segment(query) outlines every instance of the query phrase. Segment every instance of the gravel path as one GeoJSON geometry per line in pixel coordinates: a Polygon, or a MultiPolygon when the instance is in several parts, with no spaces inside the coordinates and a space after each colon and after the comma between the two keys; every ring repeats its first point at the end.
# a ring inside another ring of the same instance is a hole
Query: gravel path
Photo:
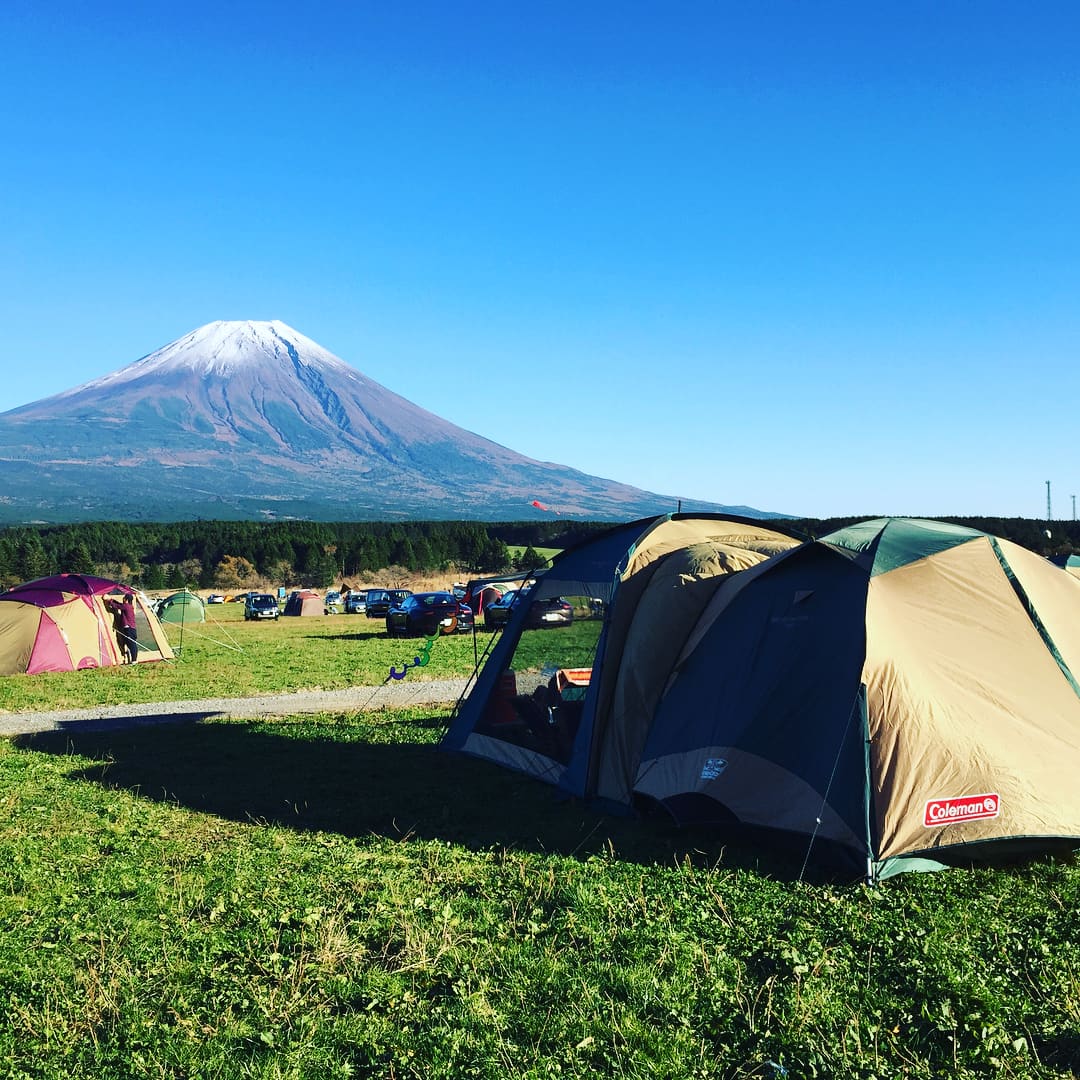
{"type": "Polygon", "coordinates": [[[329,691],[306,691],[246,698],[223,698],[128,705],[120,704],[45,712],[0,712],[0,737],[47,731],[72,730],[106,730],[139,725],[198,721],[213,716],[242,717],[273,715],[289,715],[330,711],[365,711],[383,708],[456,702],[467,686],[467,679],[424,681],[390,680],[378,686],[365,686],[329,691]]]}

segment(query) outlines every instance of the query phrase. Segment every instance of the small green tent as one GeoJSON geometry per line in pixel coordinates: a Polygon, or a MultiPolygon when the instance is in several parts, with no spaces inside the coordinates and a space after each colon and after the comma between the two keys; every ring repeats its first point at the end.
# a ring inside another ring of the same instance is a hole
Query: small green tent
{"type": "Polygon", "coordinates": [[[164,623],[185,624],[205,622],[205,604],[199,596],[189,591],[185,590],[176,593],[158,602],[155,609],[159,620],[164,623]]]}

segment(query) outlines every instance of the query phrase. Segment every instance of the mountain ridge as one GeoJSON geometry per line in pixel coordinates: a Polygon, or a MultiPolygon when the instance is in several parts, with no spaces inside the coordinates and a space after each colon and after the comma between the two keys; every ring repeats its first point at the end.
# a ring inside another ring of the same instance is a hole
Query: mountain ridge
{"type": "MultiPolygon", "coordinates": [[[[560,465],[530,458],[438,417],[377,382],[282,321],[213,321],[117,370],[70,389],[0,414],[0,522],[29,521],[311,518],[317,520],[433,519],[514,520],[543,513],[530,505],[535,498],[568,517],[619,520],[677,509],[677,500],[560,465]]],[[[781,516],[751,508],[694,502],[694,508],[757,517],[781,516]]]]}

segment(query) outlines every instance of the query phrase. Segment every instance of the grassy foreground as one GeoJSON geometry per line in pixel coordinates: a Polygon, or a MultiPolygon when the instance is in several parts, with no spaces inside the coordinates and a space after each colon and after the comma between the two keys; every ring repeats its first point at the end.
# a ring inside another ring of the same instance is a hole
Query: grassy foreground
{"type": "Polygon", "coordinates": [[[1043,864],[1012,871],[958,871],[896,879],[879,888],[795,880],[797,869],[677,832],[663,822],[604,819],[514,775],[434,750],[444,717],[426,714],[345,716],[40,736],[0,744],[0,1072],[4,1077],[774,1077],[1069,1076],[1080,1064],[1080,964],[1076,928],[1080,875],[1075,867],[1043,864]]]}
{"type": "MultiPolygon", "coordinates": [[[[673,828],[663,819],[637,822],[600,816],[510,772],[436,751],[447,714],[429,707],[421,711],[232,721],[0,740],[0,1078],[180,1078],[504,1077],[1068,1077],[1080,1072],[1080,868],[1057,864],[900,877],[875,888],[799,877],[800,865],[673,828]]],[[[401,657],[411,643],[383,640],[388,657],[363,659],[381,646],[371,622],[340,616],[234,627],[243,654],[185,640],[182,663],[1,682],[52,701],[112,684],[130,696],[147,679],[188,679],[191,686],[263,684],[342,685],[401,657]]],[[[472,641],[447,638],[433,649],[429,678],[472,661],[472,641]]],[[[537,648],[572,645],[555,630],[537,648]]],[[[177,698],[216,694],[178,684],[177,698]]]]}

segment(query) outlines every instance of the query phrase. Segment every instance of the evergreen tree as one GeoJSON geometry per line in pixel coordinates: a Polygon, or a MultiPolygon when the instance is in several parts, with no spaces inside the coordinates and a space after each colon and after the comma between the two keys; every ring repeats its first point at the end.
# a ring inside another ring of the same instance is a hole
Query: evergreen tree
{"type": "Polygon", "coordinates": [[[525,571],[537,569],[546,564],[547,560],[539,555],[531,544],[513,560],[515,569],[525,571]]]}
{"type": "Polygon", "coordinates": [[[6,585],[16,583],[16,575],[14,571],[14,550],[12,544],[4,538],[0,543],[0,590],[6,585]]]}
{"type": "Polygon", "coordinates": [[[40,534],[36,531],[31,531],[24,535],[20,540],[16,548],[15,569],[22,581],[28,581],[50,575],[50,565],[41,540],[40,534]]]}
{"type": "Polygon", "coordinates": [[[486,546],[491,540],[480,526],[473,525],[465,527],[460,537],[459,560],[471,570],[479,571],[485,568],[486,564],[485,558],[486,546]]]}
{"type": "Polygon", "coordinates": [[[166,576],[160,563],[150,563],[145,568],[143,576],[143,584],[146,589],[153,591],[163,590],[167,587],[166,576]]]}
{"type": "Polygon", "coordinates": [[[418,570],[425,571],[436,569],[439,565],[439,561],[435,559],[430,543],[424,536],[413,543],[414,568],[418,570]]]}
{"type": "Polygon", "coordinates": [[[67,572],[85,575],[95,574],[96,568],[87,543],[81,539],[76,541],[72,547],[68,549],[68,553],[63,561],[67,572]]]}
{"type": "Polygon", "coordinates": [[[315,558],[309,580],[311,585],[316,588],[325,588],[332,584],[338,573],[338,568],[336,560],[333,555],[322,553],[315,558]]]}
{"type": "Polygon", "coordinates": [[[283,585],[292,582],[296,576],[291,562],[287,560],[282,559],[272,561],[265,569],[264,576],[268,578],[272,581],[283,585]]]}
{"type": "Polygon", "coordinates": [[[391,562],[395,565],[399,565],[411,570],[416,569],[416,560],[414,548],[410,540],[407,536],[395,542],[391,555],[391,562]]]}
{"type": "Polygon", "coordinates": [[[481,558],[481,569],[495,572],[511,568],[511,561],[508,546],[502,541],[495,538],[489,538],[482,551],[481,558]]]}

